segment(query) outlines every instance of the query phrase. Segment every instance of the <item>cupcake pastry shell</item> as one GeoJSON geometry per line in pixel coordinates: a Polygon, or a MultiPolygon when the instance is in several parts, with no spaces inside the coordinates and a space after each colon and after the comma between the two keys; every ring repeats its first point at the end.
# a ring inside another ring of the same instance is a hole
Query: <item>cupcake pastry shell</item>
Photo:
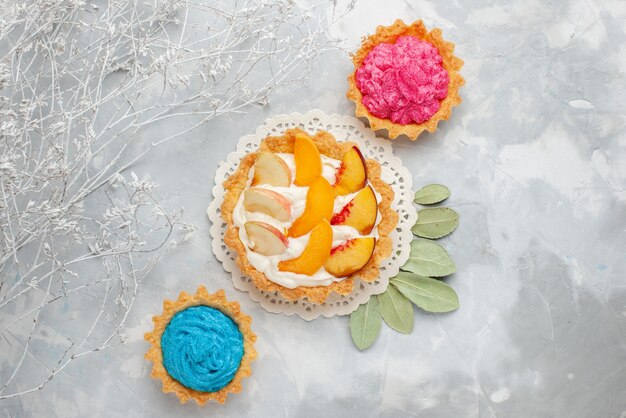
{"type": "MultiPolygon", "coordinates": [[[[238,168],[223,185],[226,192],[221,209],[221,215],[227,225],[227,229],[224,240],[225,244],[236,253],[236,262],[241,271],[252,280],[256,287],[263,291],[280,293],[284,298],[293,301],[305,298],[314,303],[321,304],[334,292],[345,296],[353,291],[355,278],[365,281],[373,281],[377,279],[381,262],[392,253],[392,238],[389,236],[398,222],[398,215],[391,207],[394,195],[393,189],[381,179],[381,165],[373,159],[366,159],[368,178],[374,188],[382,197],[378,207],[381,218],[378,228],[379,235],[373,255],[363,268],[349,277],[326,286],[318,286],[312,287],[300,286],[290,289],[273,282],[262,272],[255,269],[247,259],[245,247],[239,237],[239,228],[234,225],[233,212],[240,196],[246,187],[250,172],[256,160],[257,151],[247,155],[242,159],[238,168]]],[[[356,143],[348,142],[338,142],[329,132],[321,131],[311,136],[320,153],[334,159],[340,159],[356,143]]],[[[258,152],[293,153],[296,133],[304,131],[297,129],[289,129],[281,136],[270,136],[261,141],[258,152]]]]}
{"type": "Polygon", "coordinates": [[[224,291],[220,290],[210,295],[204,286],[200,286],[195,294],[191,295],[185,292],[181,292],[177,300],[164,300],[162,314],[153,316],[154,329],[143,336],[152,345],[146,354],[145,358],[153,363],[151,377],[161,380],[163,393],[175,393],[182,404],[194,399],[198,405],[203,406],[208,400],[213,400],[223,404],[226,400],[229,393],[239,393],[242,389],[241,380],[251,375],[251,362],[257,358],[257,353],[254,347],[256,336],[251,329],[251,317],[241,312],[239,302],[230,302],[226,299],[224,291]],[[216,392],[202,392],[186,387],[170,376],[164,366],[161,345],[161,338],[165,329],[174,315],[179,312],[194,306],[207,306],[217,309],[232,319],[237,325],[243,337],[244,353],[239,367],[233,379],[228,385],[216,392]]]}
{"type": "Polygon", "coordinates": [[[369,36],[365,37],[358,51],[351,56],[355,68],[348,78],[349,86],[347,97],[355,103],[356,107],[355,113],[357,117],[367,120],[371,129],[383,135],[388,139],[394,139],[403,135],[414,141],[424,130],[432,133],[436,131],[438,124],[441,120],[446,120],[451,116],[452,107],[460,104],[462,100],[459,95],[459,88],[465,84],[465,79],[459,74],[464,62],[453,54],[455,46],[452,42],[445,41],[442,37],[442,31],[438,28],[429,31],[420,19],[407,26],[402,20],[398,19],[390,26],[378,26],[376,32],[369,36]],[[430,43],[438,50],[442,58],[442,65],[449,75],[449,82],[447,96],[441,102],[440,108],[431,118],[424,122],[403,125],[395,123],[388,119],[382,119],[371,114],[362,102],[363,96],[356,83],[356,72],[361,66],[368,55],[376,46],[382,43],[395,43],[400,36],[412,36],[430,43]]]}

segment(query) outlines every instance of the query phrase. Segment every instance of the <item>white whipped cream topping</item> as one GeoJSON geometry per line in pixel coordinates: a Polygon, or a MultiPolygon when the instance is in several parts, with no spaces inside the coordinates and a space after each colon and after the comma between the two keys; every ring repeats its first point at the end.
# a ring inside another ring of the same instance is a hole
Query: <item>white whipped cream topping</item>
{"type": "MultiPolygon", "coordinates": [[[[304,212],[308,187],[301,187],[293,184],[288,187],[279,187],[262,184],[254,187],[266,188],[282,195],[291,203],[291,218],[287,221],[281,222],[270,216],[262,213],[246,211],[243,205],[243,194],[242,192],[233,212],[233,224],[239,228],[239,237],[246,249],[247,257],[251,265],[257,270],[265,274],[268,279],[287,288],[322,286],[327,286],[334,282],[345,279],[335,277],[322,268],[312,275],[299,274],[291,272],[280,271],[277,266],[280,261],[292,259],[301,255],[309,241],[310,232],[298,238],[288,237],[289,242],[286,251],[282,254],[271,256],[262,255],[250,250],[252,243],[246,233],[244,226],[247,221],[260,221],[271,225],[285,233],[295,220],[304,212]]],[[[350,239],[364,237],[355,229],[349,226],[341,225],[332,225],[333,235],[333,248],[350,239]]],[[[342,161],[321,155],[322,163],[322,174],[330,183],[334,185],[336,172],[342,161]]],[[[334,203],[334,213],[339,212],[358,192],[336,197],[334,203]]],[[[295,163],[293,154],[283,153],[277,153],[285,162],[289,168],[294,179],[295,177],[295,163]]],[[[368,236],[378,238],[378,225],[380,221],[380,213],[378,213],[376,222],[374,227],[368,236]]],[[[246,188],[250,187],[254,170],[250,170],[246,188]]],[[[381,202],[381,197],[374,189],[377,200],[381,202]]]]}

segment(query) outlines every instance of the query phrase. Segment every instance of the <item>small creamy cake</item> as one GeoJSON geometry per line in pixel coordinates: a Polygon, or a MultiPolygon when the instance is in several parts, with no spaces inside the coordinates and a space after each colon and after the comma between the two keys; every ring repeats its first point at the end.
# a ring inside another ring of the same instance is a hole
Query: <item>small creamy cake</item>
{"type": "Polygon", "coordinates": [[[367,119],[372,129],[377,130],[386,129],[389,140],[404,134],[414,141],[423,130],[434,132],[439,121],[448,119],[451,113],[451,108],[461,102],[457,90],[465,83],[459,72],[464,62],[453,54],[454,44],[444,41],[440,29],[428,31],[420,19],[409,26],[401,20],[396,20],[390,27],[379,26],[374,34],[365,38],[359,50],[352,57],[355,69],[348,79],[349,85],[347,97],[356,103],[356,116],[367,119]]]}
{"type": "Polygon", "coordinates": [[[181,292],[177,300],[164,300],[162,314],[153,316],[154,329],[143,337],[152,345],[144,357],[153,362],[151,376],[162,381],[162,392],[174,392],[182,404],[193,398],[199,405],[203,405],[211,399],[223,404],[229,393],[237,393],[241,391],[241,380],[251,374],[250,363],[258,356],[254,347],[256,336],[250,328],[251,318],[240,311],[238,302],[228,302],[222,289],[210,295],[204,286],[200,286],[194,295],[181,292]]]}
{"type": "Polygon", "coordinates": [[[398,216],[390,207],[393,196],[392,188],[380,179],[380,165],[375,160],[365,160],[356,144],[337,142],[328,132],[320,131],[313,138],[300,129],[287,130],[282,137],[269,137],[263,140],[258,151],[243,158],[238,169],[225,183],[226,194],[221,213],[228,226],[224,242],[237,253],[237,262],[242,271],[251,277],[256,286],[265,291],[278,291],[286,298],[294,300],[306,297],[316,303],[323,303],[331,292],[347,294],[352,291],[354,277],[369,281],[377,279],[380,262],[391,252],[391,240],[388,236],[397,223],[398,216]]]}

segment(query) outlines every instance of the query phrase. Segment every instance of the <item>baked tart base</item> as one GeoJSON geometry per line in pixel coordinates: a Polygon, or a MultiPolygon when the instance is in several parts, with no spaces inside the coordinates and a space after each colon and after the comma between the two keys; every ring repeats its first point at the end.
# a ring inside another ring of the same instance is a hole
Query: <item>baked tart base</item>
{"type": "MultiPolygon", "coordinates": [[[[394,229],[398,221],[398,215],[391,207],[394,195],[393,189],[381,179],[381,168],[379,163],[371,158],[366,160],[368,179],[372,186],[381,197],[378,208],[381,218],[378,228],[378,238],[374,253],[366,265],[356,273],[342,280],[326,286],[286,288],[268,279],[265,274],[255,269],[248,260],[245,247],[239,237],[239,228],[234,225],[232,214],[241,194],[247,186],[250,171],[256,160],[257,152],[246,155],[242,160],[238,168],[223,185],[226,192],[221,208],[221,215],[227,225],[224,243],[236,253],[235,257],[237,265],[246,276],[250,277],[256,287],[265,292],[275,292],[292,301],[306,298],[314,303],[321,304],[334,292],[343,295],[350,294],[353,290],[355,277],[368,282],[378,279],[380,263],[392,253],[392,239],[388,236],[394,229]]],[[[350,142],[339,142],[327,131],[320,131],[311,137],[318,148],[320,153],[334,159],[340,159],[356,143],[350,142]]],[[[299,129],[289,129],[281,136],[269,136],[262,141],[258,150],[262,152],[293,153],[296,132],[304,132],[299,129]]]]}
{"type": "Polygon", "coordinates": [[[251,317],[241,312],[239,302],[230,302],[226,299],[224,291],[220,290],[210,295],[204,286],[200,286],[195,294],[190,295],[182,291],[176,301],[167,300],[163,301],[163,314],[153,316],[154,329],[143,336],[152,345],[145,355],[146,359],[153,362],[151,377],[162,380],[162,392],[167,393],[175,393],[182,404],[192,399],[201,406],[211,399],[223,404],[226,400],[229,393],[238,393],[242,390],[241,383],[242,379],[251,375],[251,362],[258,357],[254,345],[256,338],[250,327],[251,317]],[[202,392],[186,387],[170,376],[164,366],[161,345],[161,338],[170,321],[176,313],[194,306],[207,306],[217,309],[232,319],[237,325],[243,337],[244,353],[238,369],[230,383],[218,391],[214,392],[202,392]]]}
{"type": "Polygon", "coordinates": [[[452,107],[462,103],[458,92],[459,88],[464,85],[465,81],[459,72],[464,63],[461,59],[454,55],[454,43],[443,40],[441,29],[435,28],[429,31],[420,19],[409,25],[407,25],[399,18],[390,26],[378,26],[376,32],[364,39],[358,51],[351,57],[355,68],[348,78],[349,86],[347,97],[356,103],[355,113],[357,117],[367,119],[371,128],[376,131],[381,130],[386,130],[388,139],[394,139],[403,134],[414,141],[424,131],[435,132],[438,124],[441,120],[446,120],[451,116],[452,107]],[[362,94],[356,83],[356,72],[361,66],[368,55],[379,43],[395,43],[398,38],[409,35],[428,42],[438,49],[443,61],[442,66],[447,71],[449,78],[447,97],[440,102],[440,108],[431,118],[424,122],[403,125],[395,123],[388,119],[382,119],[371,114],[362,102],[362,94]]]}

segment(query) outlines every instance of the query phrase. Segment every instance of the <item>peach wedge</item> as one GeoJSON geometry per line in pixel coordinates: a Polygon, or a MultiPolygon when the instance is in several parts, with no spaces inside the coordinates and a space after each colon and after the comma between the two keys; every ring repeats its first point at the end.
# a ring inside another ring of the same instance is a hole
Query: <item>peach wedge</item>
{"type": "Polygon", "coordinates": [[[326,219],[322,219],[313,229],[308,242],[304,250],[300,256],[292,259],[279,262],[278,267],[280,271],[286,271],[300,274],[311,275],[315,274],[324,264],[327,260],[331,251],[333,236],[332,228],[326,219]]]}
{"type": "Polygon", "coordinates": [[[254,173],[252,182],[252,186],[263,184],[280,187],[289,187],[291,183],[291,172],[284,160],[274,153],[270,152],[258,152],[256,156],[256,160],[254,164],[254,173]]]}
{"type": "Polygon", "coordinates": [[[296,172],[294,184],[298,186],[307,186],[311,184],[315,178],[322,174],[322,166],[320,154],[318,148],[308,134],[300,132],[295,135],[294,150],[294,157],[296,172]]]}
{"type": "Polygon", "coordinates": [[[336,247],[331,249],[330,255],[326,261],[324,266],[327,272],[338,278],[349,276],[363,268],[370,259],[374,251],[376,239],[372,237],[366,237],[351,239],[336,247]]]}
{"type": "Polygon", "coordinates": [[[267,256],[282,254],[286,249],[288,244],[288,240],[283,233],[273,226],[266,223],[255,221],[247,221],[244,226],[246,233],[252,244],[251,250],[260,254],[267,256]]]}
{"type": "Polygon", "coordinates": [[[358,147],[354,146],[342,156],[341,164],[336,174],[336,178],[334,188],[337,195],[346,195],[357,191],[363,188],[367,181],[367,171],[365,161],[358,147]]]}
{"type": "Polygon", "coordinates": [[[318,176],[310,185],[306,196],[305,209],[302,215],[294,221],[288,232],[288,236],[293,237],[298,237],[304,235],[310,231],[323,219],[330,219],[332,215],[334,207],[334,200],[335,196],[331,185],[324,177],[318,176]]]}
{"type": "Polygon", "coordinates": [[[376,221],[378,210],[378,205],[376,197],[371,185],[364,188],[337,213],[331,218],[331,225],[345,225],[353,227],[363,235],[368,235],[372,230],[376,221]]]}
{"type": "Polygon", "coordinates": [[[244,197],[243,204],[245,209],[250,212],[258,212],[266,214],[280,221],[285,222],[290,220],[291,214],[291,203],[285,197],[280,194],[270,190],[261,188],[251,188],[244,191],[244,197]]]}

